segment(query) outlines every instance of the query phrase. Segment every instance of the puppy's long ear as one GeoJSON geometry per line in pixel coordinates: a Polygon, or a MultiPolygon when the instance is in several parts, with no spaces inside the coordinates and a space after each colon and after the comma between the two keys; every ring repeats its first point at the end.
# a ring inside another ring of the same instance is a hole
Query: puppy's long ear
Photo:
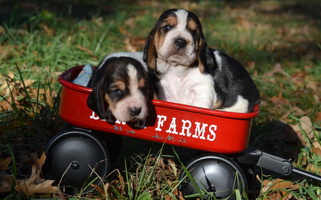
{"type": "Polygon", "coordinates": [[[102,78],[93,88],[87,100],[87,106],[95,112],[101,119],[105,119],[107,115],[107,111],[108,107],[107,103],[104,98],[105,92],[106,91],[104,87],[104,78],[102,78]]]}
{"type": "Polygon", "coordinates": [[[156,70],[156,66],[157,54],[155,43],[155,35],[157,30],[156,26],[155,26],[150,33],[145,44],[143,58],[144,62],[146,62],[148,66],[149,69],[153,71],[156,70]]]}
{"type": "Polygon", "coordinates": [[[198,43],[198,53],[197,51],[198,58],[198,62],[199,68],[202,73],[207,72],[207,73],[212,69],[216,67],[215,59],[212,50],[207,45],[207,44],[203,35],[203,33],[202,32],[199,40],[198,43]]]}

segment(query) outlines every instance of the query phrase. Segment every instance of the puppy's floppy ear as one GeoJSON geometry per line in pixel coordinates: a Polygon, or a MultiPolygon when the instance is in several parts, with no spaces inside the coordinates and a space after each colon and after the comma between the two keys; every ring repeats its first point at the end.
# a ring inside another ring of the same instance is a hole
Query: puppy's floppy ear
{"type": "Polygon", "coordinates": [[[157,25],[155,25],[155,26],[150,33],[145,44],[143,55],[143,59],[147,64],[149,69],[153,71],[156,70],[156,66],[157,54],[155,43],[155,36],[157,29],[157,25]]]}
{"type": "Polygon", "coordinates": [[[214,56],[212,51],[213,50],[208,47],[204,37],[202,32],[198,42],[198,50],[197,54],[198,58],[198,64],[199,68],[202,73],[207,72],[216,67],[216,64],[214,56]]]}
{"type": "Polygon", "coordinates": [[[87,106],[95,112],[101,119],[105,119],[107,115],[108,111],[108,107],[107,102],[106,102],[104,97],[105,93],[104,82],[104,78],[102,78],[93,88],[87,100],[87,106]]]}

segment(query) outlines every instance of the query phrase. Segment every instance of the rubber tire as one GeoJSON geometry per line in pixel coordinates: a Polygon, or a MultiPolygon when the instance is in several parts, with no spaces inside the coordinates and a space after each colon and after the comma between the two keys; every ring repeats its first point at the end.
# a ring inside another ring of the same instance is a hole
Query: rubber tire
{"type": "Polygon", "coordinates": [[[236,199],[236,196],[234,190],[238,188],[243,195],[247,190],[247,181],[245,176],[242,170],[239,165],[229,158],[225,156],[219,154],[209,153],[195,158],[187,164],[186,169],[191,175],[187,176],[185,170],[180,174],[180,180],[183,180],[178,189],[183,193],[184,198],[189,195],[193,195],[197,200],[197,198],[204,199],[213,199],[213,193],[215,197],[214,199],[236,199]],[[192,177],[192,182],[188,177],[192,177]],[[201,192],[206,192],[202,194],[201,192]]]}
{"type": "MultiPolygon", "coordinates": [[[[90,130],[74,128],[60,133],[51,139],[48,143],[45,150],[47,156],[45,164],[43,169],[46,179],[55,180],[56,185],[61,182],[61,186],[68,189],[64,192],[69,193],[73,193],[82,189],[95,179],[94,183],[99,185],[99,180],[97,176],[104,178],[110,170],[110,156],[105,143],[89,131],[90,130]],[[95,173],[92,172],[94,168],[95,173]]],[[[86,190],[92,189],[90,188],[86,190]]]]}

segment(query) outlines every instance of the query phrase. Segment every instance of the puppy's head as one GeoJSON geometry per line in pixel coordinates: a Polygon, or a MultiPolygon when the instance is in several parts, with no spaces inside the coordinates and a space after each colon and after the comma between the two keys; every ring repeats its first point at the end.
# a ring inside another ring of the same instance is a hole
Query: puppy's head
{"type": "Polygon", "coordinates": [[[157,63],[158,59],[172,66],[179,65],[189,67],[197,65],[201,72],[207,72],[215,66],[213,55],[208,47],[203,34],[201,24],[197,16],[193,13],[189,11],[180,9],[170,9],[161,14],[154,27],[149,34],[144,50],[144,61],[147,63],[150,70],[156,70],[161,73],[167,71],[161,67],[163,66],[158,66],[157,63]]]}
{"type": "Polygon", "coordinates": [[[93,89],[87,100],[88,107],[90,107],[100,118],[105,119],[110,110],[114,117],[120,121],[125,122],[137,119],[144,119],[147,115],[148,109],[147,104],[150,94],[150,90],[147,72],[146,71],[140,62],[135,59],[128,57],[112,57],[102,62],[97,68],[93,76],[92,85],[93,89]]]}

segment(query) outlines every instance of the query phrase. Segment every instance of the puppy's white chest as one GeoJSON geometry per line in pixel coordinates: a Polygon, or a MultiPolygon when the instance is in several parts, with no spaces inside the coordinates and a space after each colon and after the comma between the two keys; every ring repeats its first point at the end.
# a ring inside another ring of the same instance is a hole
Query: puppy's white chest
{"type": "Polygon", "coordinates": [[[161,79],[158,86],[160,99],[172,102],[185,104],[194,106],[208,108],[212,108],[214,100],[216,102],[216,97],[214,89],[214,83],[211,75],[207,74],[202,74],[198,68],[192,68],[180,67],[178,66],[167,71],[161,79]]]}

